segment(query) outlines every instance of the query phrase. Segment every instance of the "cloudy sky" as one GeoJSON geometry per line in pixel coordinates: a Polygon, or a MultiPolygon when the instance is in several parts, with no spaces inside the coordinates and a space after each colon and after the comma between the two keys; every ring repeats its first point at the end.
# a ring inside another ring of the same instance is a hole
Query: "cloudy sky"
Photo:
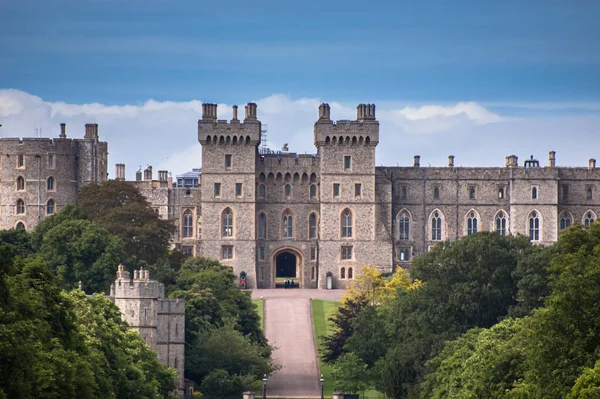
{"type": "Polygon", "coordinates": [[[275,149],[288,142],[291,151],[313,153],[312,130],[320,101],[332,105],[332,119],[355,118],[358,102],[376,103],[381,132],[376,164],[411,165],[413,155],[420,154],[422,165],[443,166],[450,154],[456,155],[456,164],[466,166],[503,166],[505,155],[516,154],[522,159],[532,154],[546,164],[548,150],[557,150],[557,165],[586,166],[588,158],[600,156],[600,2],[592,0],[418,1],[282,1],[52,0],[2,0],[0,10],[0,137],[58,136],[59,123],[66,122],[69,137],[83,137],[85,122],[98,122],[101,139],[109,141],[110,164],[125,162],[130,179],[138,167],[149,165],[179,174],[201,164],[196,128],[203,101],[219,103],[219,117],[231,118],[231,105],[257,101],[259,119],[268,126],[268,145],[275,149]]]}

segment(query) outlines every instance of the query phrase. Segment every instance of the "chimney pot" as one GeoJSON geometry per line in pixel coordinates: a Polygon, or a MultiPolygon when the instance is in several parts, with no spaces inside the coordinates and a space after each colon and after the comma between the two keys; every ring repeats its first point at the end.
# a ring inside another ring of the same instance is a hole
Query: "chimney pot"
{"type": "Polygon", "coordinates": [[[61,123],[60,126],[61,132],[59,136],[59,138],[66,138],[66,125],[65,123],[61,123]]]}
{"type": "Polygon", "coordinates": [[[549,154],[549,166],[551,167],[555,167],[556,155],[555,151],[550,151],[549,154]]]}
{"type": "Polygon", "coordinates": [[[448,167],[454,167],[454,158],[456,158],[452,155],[451,155],[449,156],[448,157],[448,167]]]}
{"type": "Polygon", "coordinates": [[[232,120],[237,121],[238,119],[238,107],[239,106],[235,105],[232,107],[233,111],[233,115],[232,120]]]}
{"type": "Polygon", "coordinates": [[[420,167],[420,157],[419,155],[415,155],[414,158],[414,165],[412,166],[416,167],[420,167]]]}
{"type": "Polygon", "coordinates": [[[595,169],[596,167],[596,160],[594,158],[590,158],[592,159],[589,159],[589,169],[595,169]]]}

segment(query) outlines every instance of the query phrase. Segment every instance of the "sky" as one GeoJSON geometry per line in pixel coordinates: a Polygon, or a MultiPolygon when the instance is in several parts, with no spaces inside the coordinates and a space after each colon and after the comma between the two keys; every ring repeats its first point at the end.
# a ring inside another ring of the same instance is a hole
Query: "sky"
{"type": "Polygon", "coordinates": [[[556,150],[558,166],[586,166],[588,158],[600,158],[600,4],[595,0],[468,1],[464,0],[380,1],[275,0],[271,1],[99,0],[1,0],[0,9],[0,137],[58,137],[60,122],[66,122],[68,137],[83,138],[85,122],[98,122],[100,138],[109,142],[109,164],[126,163],[128,179],[133,177],[138,167],[170,170],[175,176],[201,164],[196,122],[201,116],[201,102],[219,103],[219,118],[230,119],[232,104],[258,103],[258,118],[268,127],[267,144],[277,150],[286,142],[292,152],[315,153],[312,130],[321,101],[332,105],[332,119],[355,119],[357,103],[375,103],[381,130],[376,165],[412,165],[413,155],[421,155],[421,165],[444,166],[452,153],[461,166],[503,166],[505,156],[515,154],[522,160],[532,155],[546,165],[549,151],[556,150]]]}

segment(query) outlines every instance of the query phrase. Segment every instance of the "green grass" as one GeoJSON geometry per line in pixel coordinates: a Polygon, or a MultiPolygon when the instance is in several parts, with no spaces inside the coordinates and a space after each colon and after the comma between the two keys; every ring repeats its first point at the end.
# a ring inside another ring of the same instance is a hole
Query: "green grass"
{"type": "Polygon", "coordinates": [[[325,364],[321,361],[322,343],[321,336],[328,335],[333,331],[333,329],[328,319],[332,311],[340,305],[340,302],[336,301],[318,300],[311,300],[314,333],[315,333],[318,355],[318,362],[320,371],[325,380],[324,395],[330,397],[334,390],[334,382],[332,376],[332,366],[325,364]]]}
{"type": "Polygon", "coordinates": [[[257,312],[260,318],[260,325],[264,332],[264,299],[255,299],[251,302],[256,305],[257,305],[257,312]]]}

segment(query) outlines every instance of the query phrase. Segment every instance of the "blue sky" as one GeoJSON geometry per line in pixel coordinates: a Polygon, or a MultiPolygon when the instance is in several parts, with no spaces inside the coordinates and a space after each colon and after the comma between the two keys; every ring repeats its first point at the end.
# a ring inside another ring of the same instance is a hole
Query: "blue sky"
{"type": "MultiPolygon", "coordinates": [[[[564,149],[564,130],[573,125],[575,131],[568,134],[588,142],[582,149],[599,143],[600,79],[600,2],[592,0],[494,1],[279,1],[45,0],[5,0],[0,3],[0,89],[17,89],[3,92],[5,103],[0,102],[0,136],[26,136],[34,124],[48,125],[44,130],[56,130],[60,119],[81,123],[74,115],[60,114],[52,104],[63,103],[82,107],[77,115],[104,123],[111,148],[111,162],[129,161],[135,164],[160,163],[162,158],[178,156],[194,143],[193,122],[188,131],[168,132],[173,142],[156,150],[149,148],[143,152],[152,158],[144,161],[116,147],[135,141],[142,129],[146,137],[160,139],[178,114],[161,114],[164,125],[147,126],[142,119],[110,117],[84,104],[97,103],[102,107],[143,107],[150,99],[160,103],[216,102],[230,105],[234,103],[278,99],[301,112],[306,99],[336,102],[349,109],[361,102],[376,102],[380,110],[399,111],[407,107],[438,106],[456,110],[460,102],[474,103],[502,119],[457,125],[453,122],[438,128],[449,112],[434,113],[435,127],[408,128],[402,123],[388,126],[390,136],[411,144],[411,152],[435,155],[435,144],[460,140],[475,147],[452,149],[472,162],[485,162],[490,156],[472,158],[484,150],[475,145],[476,135],[486,134],[500,143],[504,136],[532,134],[530,147],[504,146],[506,151],[562,149],[580,165],[578,142],[564,149]],[[46,114],[32,111],[38,96],[46,106],[46,114]],[[15,98],[22,98],[18,112],[14,111],[15,98]],[[23,93],[32,96],[25,102],[23,93]]],[[[306,119],[286,117],[289,123],[301,123],[307,126],[286,126],[282,113],[266,112],[263,121],[279,128],[272,132],[274,144],[281,144],[287,129],[296,132],[310,131],[316,110],[306,119]]],[[[310,136],[296,139],[298,151],[311,151],[310,136]]],[[[384,164],[396,160],[380,150],[384,164]]],[[[491,163],[500,166],[504,155],[497,154],[491,163]]],[[[468,112],[461,113],[465,120],[474,121],[468,112]]]]}

